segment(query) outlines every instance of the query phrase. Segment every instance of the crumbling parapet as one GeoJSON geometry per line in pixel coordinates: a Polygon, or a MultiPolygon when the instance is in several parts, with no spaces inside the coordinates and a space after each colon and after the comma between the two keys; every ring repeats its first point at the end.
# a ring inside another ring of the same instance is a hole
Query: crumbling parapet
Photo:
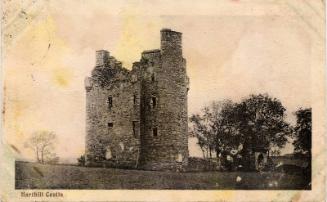
{"type": "Polygon", "coordinates": [[[109,61],[110,53],[106,50],[100,50],[96,51],[96,66],[104,66],[108,65],[109,61]]]}

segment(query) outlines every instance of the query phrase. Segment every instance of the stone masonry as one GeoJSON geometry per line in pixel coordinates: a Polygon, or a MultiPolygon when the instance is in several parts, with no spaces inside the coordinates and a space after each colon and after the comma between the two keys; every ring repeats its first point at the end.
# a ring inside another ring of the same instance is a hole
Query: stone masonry
{"type": "Polygon", "coordinates": [[[91,166],[104,166],[153,170],[182,170],[188,165],[188,139],[187,106],[187,95],[189,88],[189,80],[186,73],[186,62],[182,54],[182,33],[166,29],[161,29],[161,49],[144,51],[139,62],[133,63],[132,71],[122,67],[122,63],[118,61],[105,50],[96,51],[96,64],[91,76],[85,79],[86,99],[86,165],[91,166]]]}

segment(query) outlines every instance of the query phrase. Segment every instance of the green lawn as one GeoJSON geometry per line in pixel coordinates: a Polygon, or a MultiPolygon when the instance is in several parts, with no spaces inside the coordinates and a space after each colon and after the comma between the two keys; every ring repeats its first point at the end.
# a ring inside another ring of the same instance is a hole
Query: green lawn
{"type": "Polygon", "coordinates": [[[261,173],[255,172],[193,172],[182,173],[153,171],[129,170],[117,169],[81,167],[69,165],[45,165],[36,163],[16,162],[16,189],[305,189],[304,177],[300,175],[295,175],[273,172],[265,172],[261,173]],[[239,183],[235,181],[238,176],[242,179],[239,183]]]}

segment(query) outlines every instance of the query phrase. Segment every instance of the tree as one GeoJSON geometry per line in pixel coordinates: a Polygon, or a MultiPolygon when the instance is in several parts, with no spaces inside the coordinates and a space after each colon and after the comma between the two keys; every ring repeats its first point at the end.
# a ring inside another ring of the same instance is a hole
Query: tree
{"type": "Polygon", "coordinates": [[[36,157],[37,162],[43,163],[50,162],[58,162],[59,160],[54,151],[56,138],[56,134],[54,132],[46,131],[37,131],[32,134],[32,136],[26,141],[25,146],[33,150],[34,150],[36,157]]]}
{"type": "Polygon", "coordinates": [[[210,139],[208,136],[210,133],[206,122],[202,116],[198,114],[195,114],[190,117],[190,121],[193,125],[191,133],[193,135],[197,138],[198,142],[197,144],[199,145],[202,152],[204,158],[208,158],[209,151],[210,139]]]}
{"type": "Polygon", "coordinates": [[[301,109],[301,108],[295,112],[295,114],[297,118],[296,127],[295,125],[293,136],[294,134],[294,139],[295,139],[293,143],[295,152],[300,153],[306,153],[310,155],[311,157],[311,152],[312,142],[311,138],[312,128],[312,115],[311,108],[301,109]]]}
{"type": "Polygon", "coordinates": [[[224,151],[223,147],[229,145],[226,141],[229,134],[229,131],[226,130],[226,123],[227,123],[225,114],[232,108],[233,104],[230,100],[225,100],[221,101],[217,101],[213,102],[208,106],[206,106],[202,109],[200,114],[195,114],[190,117],[190,121],[192,124],[191,130],[191,134],[198,138],[198,144],[202,150],[204,158],[212,158],[214,152],[217,156],[223,149],[224,151]]]}
{"type": "Polygon", "coordinates": [[[306,180],[309,187],[311,187],[312,159],[312,155],[311,151],[312,145],[312,112],[311,108],[301,109],[301,108],[295,112],[297,119],[296,126],[295,126],[293,135],[295,140],[293,142],[295,153],[295,154],[299,154],[302,158],[306,158],[307,157],[308,166],[304,170],[306,174],[304,176],[304,180],[306,180]]]}
{"type": "Polygon", "coordinates": [[[216,133],[215,135],[216,151],[217,154],[221,153],[232,152],[232,150],[237,150],[240,146],[241,142],[239,138],[240,136],[239,131],[237,126],[238,126],[235,121],[235,115],[236,117],[235,111],[237,104],[234,103],[229,100],[228,100],[221,102],[217,102],[218,105],[214,105],[220,109],[221,110],[213,110],[219,113],[214,117],[214,125],[216,133]]]}
{"type": "Polygon", "coordinates": [[[242,162],[244,169],[250,169],[254,165],[250,163],[252,160],[251,154],[256,150],[266,150],[269,152],[273,147],[274,149],[283,147],[287,141],[287,137],[291,135],[291,128],[285,120],[285,109],[282,104],[277,98],[273,98],[266,94],[260,94],[256,95],[251,95],[247,98],[243,99],[240,103],[236,104],[231,114],[230,119],[237,133],[236,137],[243,147],[240,153],[242,157],[242,162]]]}
{"type": "Polygon", "coordinates": [[[273,98],[266,94],[261,94],[257,95],[252,95],[248,98],[243,100],[236,108],[236,114],[235,118],[238,119],[236,124],[238,128],[244,142],[245,146],[253,145],[251,146],[260,146],[269,150],[273,147],[282,147],[287,143],[287,138],[291,133],[291,129],[289,125],[285,120],[285,109],[282,104],[277,98],[273,98]]]}

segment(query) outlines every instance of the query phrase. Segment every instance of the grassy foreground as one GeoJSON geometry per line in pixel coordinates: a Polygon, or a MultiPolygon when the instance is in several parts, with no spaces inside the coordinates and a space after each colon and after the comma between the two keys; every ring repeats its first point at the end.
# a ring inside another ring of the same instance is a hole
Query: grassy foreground
{"type": "Polygon", "coordinates": [[[80,167],[71,165],[47,165],[36,163],[16,162],[16,170],[15,183],[16,189],[305,189],[305,183],[302,176],[275,172],[265,172],[261,173],[255,172],[193,172],[183,173],[152,171],[130,170],[117,169],[80,167]]]}

